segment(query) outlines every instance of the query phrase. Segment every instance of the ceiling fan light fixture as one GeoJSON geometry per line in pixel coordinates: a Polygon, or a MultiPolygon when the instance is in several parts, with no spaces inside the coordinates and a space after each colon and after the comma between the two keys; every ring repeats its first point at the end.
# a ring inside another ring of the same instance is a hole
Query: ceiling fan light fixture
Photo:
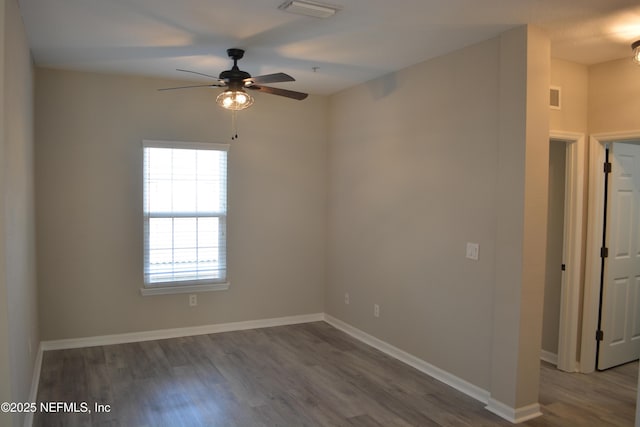
{"type": "Polygon", "coordinates": [[[639,66],[640,64],[640,40],[638,40],[633,43],[632,43],[631,47],[633,51],[633,59],[639,66]]]}
{"type": "Polygon", "coordinates": [[[240,89],[241,90],[228,90],[221,93],[217,96],[216,101],[218,105],[226,109],[236,111],[245,109],[251,106],[254,102],[254,98],[244,91],[240,89]]]}
{"type": "Polygon", "coordinates": [[[325,4],[314,2],[295,0],[287,0],[278,7],[281,10],[292,13],[319,18],[327,18],[333,16],[339,9],[337,7],[325,4]]]}

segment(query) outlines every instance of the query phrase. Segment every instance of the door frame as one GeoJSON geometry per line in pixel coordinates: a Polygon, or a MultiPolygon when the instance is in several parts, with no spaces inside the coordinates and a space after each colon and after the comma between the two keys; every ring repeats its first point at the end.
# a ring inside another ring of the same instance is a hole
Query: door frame
{"type": "Polygon", "coordinates": [[[601,271],[600,252],[602,241],[604,214],[604,176],[603,165],[605,161],[605,145],[613,143],[640,139],[640,130],[632,131],[594,134],[590,136],[589,149],[589,184],[588,217],[585,278],[580,366],[580,372],[587,373],[595,371],[596,348],[596,337],[600,288],[600,275],[601,271]]]}
{"type": "Polygon", "coordinates": [[[563,246],[563,261],[566,267],[562,280],[559,326],[559,332],[557,362],[557,369],[569,372],[578,372],[577,354],[579,331],[580,297],[580,278],[582,270],[583,215],[585,148],[585,135],[580,133],[557,131],[550,131],[550,144],[560,140],[566,144],[565,194],[563,246]]]}

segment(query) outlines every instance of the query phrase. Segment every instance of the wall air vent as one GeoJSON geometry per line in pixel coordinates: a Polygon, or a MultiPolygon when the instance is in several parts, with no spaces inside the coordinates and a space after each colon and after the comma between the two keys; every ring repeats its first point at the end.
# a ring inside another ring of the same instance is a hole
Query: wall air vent
{"type": "Polygon", "coordinates": [[[338,7],[330,5],[315,2],[295,0],[287,0],[278,7],[281,10],[297,14],[319,18],[327,18],[333,16],[339,9],[338,7]]]}
{"type": "Polygon", "coordinates": [[[561,87],[555,86],[551,86],[550,89],[550,107],[551,109],[560,110],[561,108],[561,87]]]}

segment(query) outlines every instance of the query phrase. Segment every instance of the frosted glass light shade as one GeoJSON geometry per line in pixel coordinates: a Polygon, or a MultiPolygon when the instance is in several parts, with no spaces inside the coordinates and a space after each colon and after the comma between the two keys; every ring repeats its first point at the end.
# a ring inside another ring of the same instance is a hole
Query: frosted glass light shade
{"type": "Polygon", "coordinates": [[[228,90],[223,92],[218,96],[216,100],[217,104],[226,109],[233,110],[242,110],[251,106],[254,102],[254,98],[247,93],[243,90],[228,90]]]}

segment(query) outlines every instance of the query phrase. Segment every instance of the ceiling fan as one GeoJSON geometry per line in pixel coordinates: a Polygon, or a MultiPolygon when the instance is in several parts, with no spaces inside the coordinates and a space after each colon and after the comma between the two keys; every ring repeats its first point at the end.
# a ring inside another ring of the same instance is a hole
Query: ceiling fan
{"type": "Polygon", "coordinates": [[[258,76],[253,77],[248,73],[239,69],[237,65],[238,60],[244,57],[244,50],[237,48],[227,49],[227,54],[234,62],[233,66],[230,70],[222,71],[218,77],[190,70],[178,69],[177,71],[190,73],[212,78],[217,81],[209,84],[175,87],[159,89],[160,91],[202,87],[217,87],[228,88],[217,97],[216,102],[224,108],[235,111],[244,109],[252,105],[255,100],[244,89],[248,89],[298,100],[302,100],[307,98],[308,94],[269,86],[264,86],[265,83],[274,83],[295,81],[294,78],[284,73],[277,73],[258,76]]]}

